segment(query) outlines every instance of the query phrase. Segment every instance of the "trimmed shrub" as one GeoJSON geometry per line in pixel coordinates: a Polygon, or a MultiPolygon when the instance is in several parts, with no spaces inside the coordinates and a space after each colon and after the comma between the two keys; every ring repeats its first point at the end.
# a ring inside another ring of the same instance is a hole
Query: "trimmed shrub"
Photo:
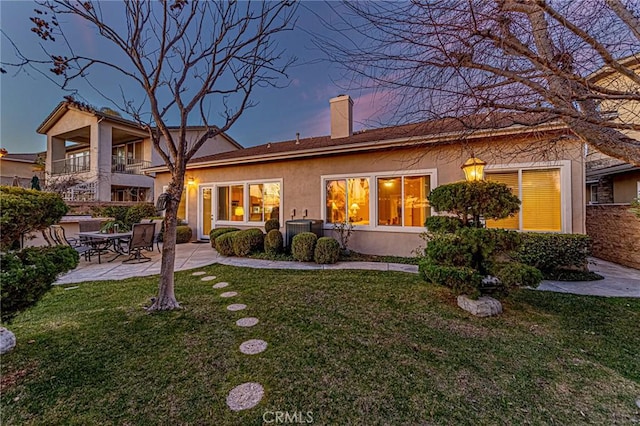
{"type": "Polygon", "coordinates": [[[176,244],[181,244],[189,242],[191,240],[193,233],[192,229],[189,226],[185,225],[180,225],[176,227],[176,244]]]}
{"type": "Polygon", "coordinates": [[[442,285],[450,288],[455,295],[459,295],[464,294],[471,298],[477,299],[480,295],[479,287],[482,285],[482,277],[478,272],[471,268],[467,267],[441,266],[432,264],[425,260],[419,262],[419,271],[424,280],[436,284],[442,285]]]}
{"type": "Polygon", "coordinates": [[[216,249],[221,255],[226,256],[234,256],[234,247],[233,241],[235,237],[240,231],[231,231],[233,232],[228,232],[221,235],[217,237],[215,241],[216,249]]]}
{"type": "Polygon", "coordinates": [[[587,258],[589,254],[590,239],[587,235],[573,234],[529,233],[521,233],[522,244],[516,252],[514,258],[520,262],[537,268],[543,272],[543,276],[547,272],[551,273],[558,270],[572,270],[587,271],[587,258]]]}
{"type": "Polygon", "coordinates": [[[157,212],[154,205],[150,203],[139,203],[129,207],[125,215],[124,223],[129,227],[136,223],[140,223],[143,218],[156,216],[157,212]]]}
{"type": "Polygon", "coordinates": [[[539,285],[543,278],[543,276],[539,269],[519,262],[511,262],[507,263],[499,264],[494,268],[493,275],[499,279],[501,284],[507,289],[511,289],[517,287],[530,287],[535,288],[539,285]]]}
{"type": "Polygon", "coordinates": [[[304,232],[298,234],[293,237],[292,242],[292,254],[294,258],[299,261],[306,262],[312,261],[314,257],[315,246],[318,238],[315,233],[308,232],[304,232]]]}
{"type": "Polygon", "coordinates": [[[337,262],[339,258],[340,252],[340,245],[336,239],[329,237],[320,237],[317,241],[314,253],[314,259],[316,263],[321,264],[332,264],[337,262]]]}
{"type": "Polygon", "coordinates": [[[0,186],[0,247],[5,249],[11,246],[14,241],[19,241],[23,234],[44,229],[48,226],[57,223],[68,210],[67,206],[58,194],[25,189],[17,187],[0,186]]]}
{"type": "Polygon", "coordinates": [[[0,281],[1,317],[2,321],[8,322],[19,312],[35,304],[51,287],[58,275],[76,267],[79,260],[79,255],[72,247],[64,246],[54,247],[30,247],[18,252],[1,253],[0,258],[0,281]]]}
{"type": "Polygon", "coordinates": [[[262,250],[264,243],[264,235],[261,229],[255,228],[252,228],[244,230],[238,232],[233,240],[233,247],[235,255],[242,257],[246,256],[252,252],[262,250]]]}
{"type": "Polygon", "coordinates": [[[128,213],[129,207],[125,206],[108,206],[101,209],[96,210],[94,217],[113,217],[115,221],[125,222],[127,213],[128,213]]]}
{"type": "Polygon", "coordinates": [[[266,235],[264,241],[264,250],[266,254],[272,255],[276,255],[283,252],[284,240],[282,233],[277,229],[271,229],[266,235]]]}
{"type": "Polygon", "coordinates": [[[265,222],[265,231],[267,234],[272,230],[279,230],[280,228],[280,223],[278,219],[270,219],[265,222]]]}
{"type": "Polygon", "coordinates": [[[428,197],[431,206],[437,211],[446,211],[459,217],[465,226],[472,225],[476,227],[481,227],[480,217],[487,219],[503,219],[518,212],[520,207],[520,201],[506,184],[489,181],[477,181],[471,182],[463,181],[439,186],[432,190],[428,197]]]}
{"type": "Polygon", "coordinates": [[[216,249],[215,242],[217,238],[218,237],[229,232],[239,231],[241,229],[237,228],[229,227],[226,227],[222,228],[212,229],[209,235],[212,248],[216,249]]]}
{"type": "Polygon", "coordinates": [[[430,216],[425,222],[425,226],[430,232],[439,233],[452,233],[459,229],[463,227],[462,220],[457,217],[445,216],[430,216]]]}

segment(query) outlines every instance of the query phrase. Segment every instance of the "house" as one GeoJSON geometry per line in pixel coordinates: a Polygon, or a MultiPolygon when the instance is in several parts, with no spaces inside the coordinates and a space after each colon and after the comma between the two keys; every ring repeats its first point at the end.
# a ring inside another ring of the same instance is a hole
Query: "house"
{"type": "MultiPolygon", "coordinates": [[[[586,158],[586,169],[587,201],[591,204],[629,203],[635,198],[640,196],[640,167],[615,159],[589,148],[586,158]]],[[[636,82],[609,67],[604,67],[587,78],[592,84],[628,93],[638,92],[640,88],[636,82]]],[[[618,101],[606,100],[599,106],[604,113],[609,114],[621,123],[640,123],[640,101],[623,99],[618,101]]],[[[637,74],[640,74],[640,54],[636,54],[618,61],[623,65],[637,74]]],[[[640,140],[640,131],[626,130],[626,134],[635,139],[640,140]]]]}
{"type": "MultiPolygon", "coordinates": [[[[486,178],[507,183],[523,202],[519,216],[490,225],[522,230],[585,233],[584,146],[562,123],[540,116],[516,114],[492,114],[464,118],[451,118],[398,126],[353,132],[353,102],[349,96],[343,95],[330,100],[331,132],[328,136],[295,139],[226,152],[199,156],[189,162],[182,208],[198,239],[207,240],[210,229],[233,225],[239,228],[262,227],[268,218],[277,217],[286,231],[285,222],[292,219],[317,219],[323,221],[324,235],[333,235],[334,223],[348,221],[355,226],[349,247],[362,253],[409,255],[421,242],[425,219],[433,213],[426,198],[430,190],[439,185],[465,179],[460,166],[470,157],[478,157],[487,163],[485,170],[486,178]]],[[[164,166],[147,169],[156,173],[155,190],[159,194],[171,178],[164,166]]]]}
{"type": "Polygon", "coordinates": [[[3,149],[0,152],[0,185],[15,186],[19,186],[25,188],[31,188],[33,176],[37,176],[40,181],[44,176],[37,163],[40,154],[36,153],[9,153],[3,149]]]}
{"type": "MultiPolygon", "coordinates": [[[[45,173],[48,179],[68,182],[68,188],[63,197],[69,201],[153,201],[154,178],[142,170],[152,164],[162,163],[159,154],[154,150],[148,132],[137,123],[123,118],[108,110],[98,110],[90,106],[68,99],[59,104],[40,125],[36,132],[47,136],[47,149],[45,173]]],[[[206,142],[200,152],[210,155],[243,148],[226,134],[222,134],[206,142]]],[[[204,131],[204,127],[192,126],[187,129],[189,138],[195,138],[204,131]]],[[[169,128],[176,133],[177,128],[169,128]]]]}

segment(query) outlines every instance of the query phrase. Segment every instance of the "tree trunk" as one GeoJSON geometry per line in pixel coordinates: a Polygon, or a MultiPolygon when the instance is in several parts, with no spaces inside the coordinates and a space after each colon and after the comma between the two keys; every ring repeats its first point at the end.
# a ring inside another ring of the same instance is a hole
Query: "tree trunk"
{"type": "Polygon", "coordinates": [[[175,297],[174,284],[174,274],[176,246],[177,211],[182,194],[182,190],[184,172],[182,177],[178,176],[174,176],[167,192],[172,195],[166,206],[165,214],[161,268],[158,295],[152,306],[147,310],[169,310],[181,308],[175,297]]]}

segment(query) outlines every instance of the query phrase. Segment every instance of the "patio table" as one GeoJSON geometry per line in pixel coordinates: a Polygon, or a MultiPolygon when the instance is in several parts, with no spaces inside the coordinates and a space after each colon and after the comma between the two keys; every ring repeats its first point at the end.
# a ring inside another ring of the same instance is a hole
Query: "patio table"
{"type": "Polygon", "coordinates": [[[111,251],[117,254],[116,256],[107,262],[112,262],[120,256],[127,253],[123,250],[120,241],[130,239],[132,235],[132,232],[102,233],[98,231],[94,231],[92,232],[79,232],[77,235],[91,246],[93,242],[96,246],[95,250],[98,254],[99,263],[101,263],[100,254],[103,251],[111,251]],[[99,246],[100,242],[104,244],[103,246],[99,246]]]}

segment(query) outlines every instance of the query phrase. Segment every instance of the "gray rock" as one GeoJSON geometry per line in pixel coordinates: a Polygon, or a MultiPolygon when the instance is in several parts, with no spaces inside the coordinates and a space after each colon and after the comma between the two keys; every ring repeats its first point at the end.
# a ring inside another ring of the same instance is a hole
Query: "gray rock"
{"type": "Polygon", "coordinates": [[[16,345],[16,339],[14,333],[4,327],[0,327],[0,355],[8,352],[12,350],[16,345]]]}
{"type": "Polygon", "coordinates": [[[477,316],[484,317],[497,315],[503,312],[501,303],[495,299],[484,295],[477,300],[470,299],[465,295],[460,295],[457,299],[458,306],[464,310],[469,312],[477,316]]]}

